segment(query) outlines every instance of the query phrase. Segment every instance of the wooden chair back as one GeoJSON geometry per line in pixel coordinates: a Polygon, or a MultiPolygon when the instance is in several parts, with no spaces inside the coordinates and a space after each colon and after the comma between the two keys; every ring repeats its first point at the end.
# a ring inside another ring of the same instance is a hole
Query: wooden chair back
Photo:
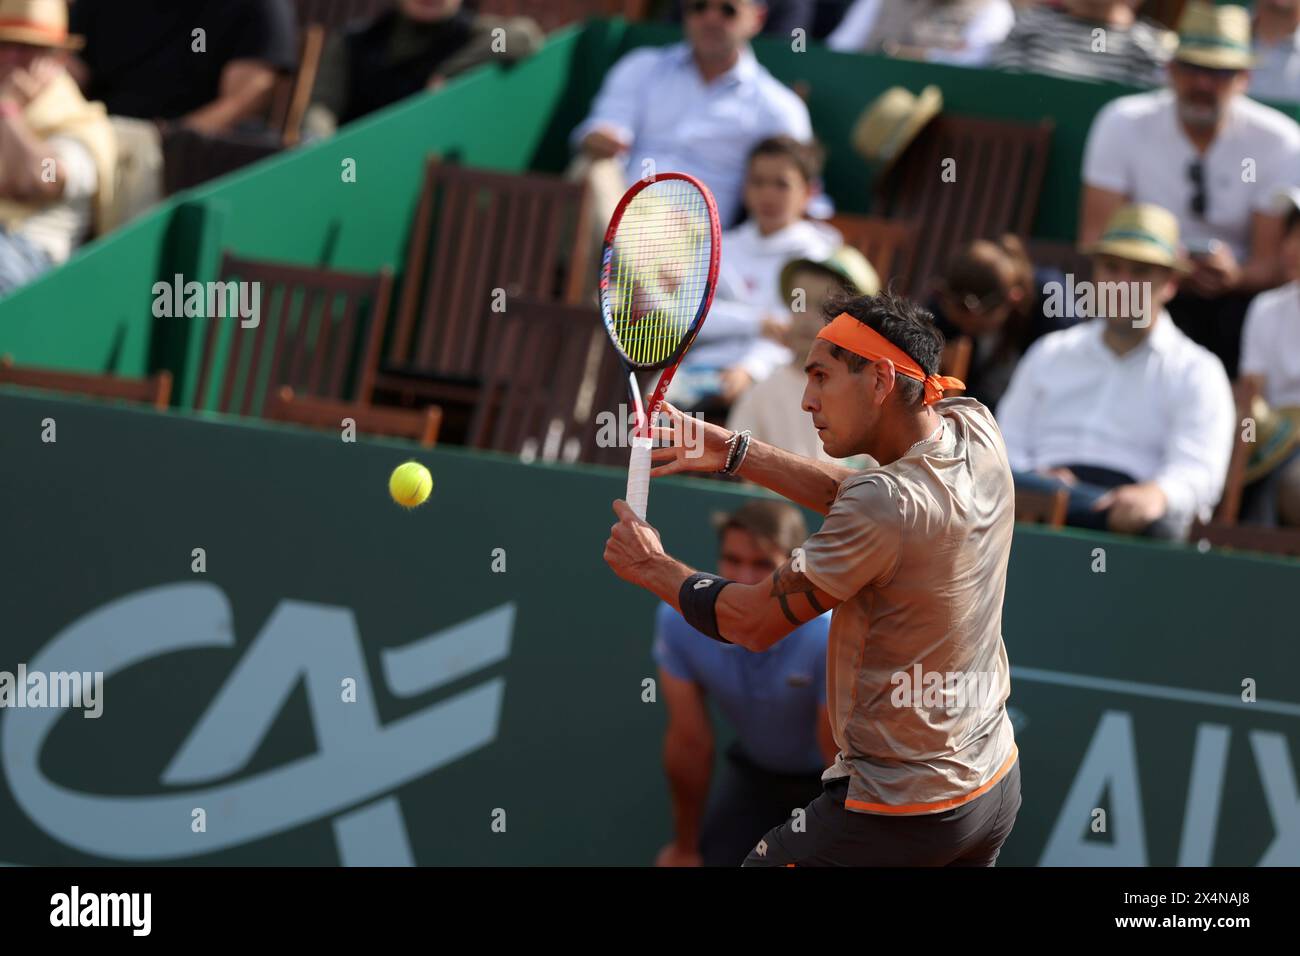
{"type": "Polygon", "coordinates": [[[173,382],[171,372],[164,370],[146,378],[123,377],[114,375],[76,372],[17,365],[10,354],[0,357],[0,384],[12,384],[30,388],[91,396],[96,398],[125,401],[147,404],[159,409],[168,408],[173,382]]]}
{"type": "MultiPolygon", "coordinates": [[[[223,257],[219,281],[228,301],[232,292],[243,290],[259,306],[256,325],[239,317],[207,317],[203,353],[193,407],[243,415],[261,415],[268,394],[287,384],[297,393],[370,404],[393,282],[388,268],[372,275],[246,259],[227,253],[223,257]]],[[[233,308],[216,303],[218,312],[233,313],[233,308]]]]}

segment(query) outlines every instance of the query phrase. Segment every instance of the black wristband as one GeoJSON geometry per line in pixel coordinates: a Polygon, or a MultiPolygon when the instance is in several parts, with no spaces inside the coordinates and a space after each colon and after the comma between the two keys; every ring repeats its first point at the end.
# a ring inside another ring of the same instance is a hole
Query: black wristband
{"type": "Polygon", "coordinates": [[[698,572],[686,578],[679,591],[679,603],[683,617],[692,627],[711,638],[724,643],[732,643],[719,634],[716,615],[716,602],[723,588],[733,582],[716,575],[698,572]]]}

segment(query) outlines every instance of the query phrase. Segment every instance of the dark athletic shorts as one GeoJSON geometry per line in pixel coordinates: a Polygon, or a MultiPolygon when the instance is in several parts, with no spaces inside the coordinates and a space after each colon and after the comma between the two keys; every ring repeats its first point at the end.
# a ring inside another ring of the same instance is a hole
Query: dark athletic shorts
{"type": "Polygon", "coordinates": [[[1018,759],[995,787],[974,800],[947,811],[927,815],[897,816],[852,811],[843,806],[848,793],[848,777],[826,782],[822,793],[807,806],[802,824],[795,818],[769,831],[747,857],[743,866],[950,866],[993,867],[1000,850],[1011,831],[1021,804],[1019,763],[1018,759]]]}

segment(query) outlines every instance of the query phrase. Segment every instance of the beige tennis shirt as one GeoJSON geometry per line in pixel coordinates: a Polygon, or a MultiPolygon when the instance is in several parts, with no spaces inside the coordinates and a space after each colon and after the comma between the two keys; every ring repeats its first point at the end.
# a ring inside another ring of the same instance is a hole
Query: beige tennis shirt
{"type": "Polygon", "coordinates": [[[833,612],[827,656],[828,706],[839,757],[822,778],[850,777],[846,807],[863,812],[910,815],[940,812],[972,800],[993,787],[1016,761],[1016,746],[1004,705],[1009,693],[1009,669],[1001,632],[1002,608],[1014,517],[1013,483],[1004,444],[991,412],[972,398],[945,399],[933,406],[943,419],[941,432],[888,465],[869,467],[843,481],[823,525],[804,545],[805,574],[816,586],[842,601],[833,612]]]}

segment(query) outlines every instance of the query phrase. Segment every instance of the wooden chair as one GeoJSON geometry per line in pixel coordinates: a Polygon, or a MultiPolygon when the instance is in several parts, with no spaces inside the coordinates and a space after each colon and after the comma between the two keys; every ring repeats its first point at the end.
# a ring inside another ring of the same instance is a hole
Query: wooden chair
{"type": "Polygon", "coordinates": [[[201,368],[194,397],[194,408],[246,415],[260,415],[267,395],[285,384],[308,395],[370,404],[393,283],[391,269],[371,275],[245,259],[227,253],[223,256],[219,282],[253,283],[260,292],[260,312],[257,324],[244,327],[241,319],[208,316],[201,368]],[[218,389],[215,402],[208,401],[213,385],[218,389]]]}
{"type": "Polygon", "coordinates": [[[273,91],[268,121],[270,128],[278,135],[281,145],[286,148],[297,145],[301,138],[302,125],[316,80],[326,39],[326,27],[318,23],[308,23],[303,27],[298,66],[295,72],[279,78],[273,91]]]}
{"type": "Polygon", "coordinates": [[[358,432],[411,439],[424,447],[433,447],[436,443],[442,419],[442,410],[434,405],[421,410],[409,410],[357,404],[303,395],[296,395],[292,387],[286,385],[272,392],[267,398],[263,416],[268,419],[324,429],[340,429],[345,418],[353,419],[358,432]]]}
{"type": "Polygon", "coordinates": [[[487,355],[489,318],[521,297],[574,303],[590,297],[588,201],[585,185],[542,174],[514,175],[445,163],[430,157],[411,233],[396,322],[378,383],[387,390],[437,403],[473,404],[487,355]]]}
{"type": "Polygon", "coordinates": [[[135,402],[151,405],[158,409],[167,409],[172,387],[172,374],[168,371],[161,371],[147,378],[135,378],[104,374],[82,373],[15,365],[12,355],[4,355],[0,360],[0,384],[12,384],[29,388],[85,395],[105,399],[135,402]]]}
{"type": "MultiPolygon", "coordinates": [[[[505,313],[492,316],[491,333],[494,347],[484,373],[482,389],[471,422],[468,442],[472,447],[516,454],[528,461],[613,461],[619,457],[619,445],[600,441],[602,412],[613,414],[615,424],[627,420],[628,412],[619,410],[628,403],[626,378],[602,327],[596,308],[524,299],[505,313]]],[[[604,433],[612,437],[619,430],[606,428],[604,433]]]]}
{"type": "Polygon", "coordinates": [[[548,33],[566,25],[592,18],[620,16],[629,20],[645,19],[650,4],[649,0],[479,0],[478,9],[483,13],[501,16],[527,16],[532,18],[548,33]]]}
{"type": "Polygon", "coordinates": [[[904,287],[906,266],[915,246],[918,230],[915,222],[839,213],[830,220],[830,224],[840,232],[846,244],[853,247],[863,254],[874,268],[884,288],[888,288],[893,280],[895,290],[906,295],[908,290],[904,287]]]}
{"type": "Polygon", "coordinates": [[[1233,444],[1223,492],[1212,517],[1213,524],[1223,527],[1237,526],[1241,508],[1245,471],[1255,446],[1243,438],[1243,421],[1252,415],[1252,403],[1259,394],[1259,386],[1255,380],[1247,377],[1238,380],[1233,386],[1235,410],[1233,425],[1233,444]]]}
{"type": "MultiPolygon", "coordinates": [[[[963,335],[946,343],[941,354],[940,367],[940,374],[952,376],[965,381],[969,374],[973,343],[971,337],[963,335]]],[[[946,390],[944,396],[961,395],[965,390],[946,390]]]]}
{"type": "Polygon", "coordinates": [[[904,156],[876,186],[873,213],[893,219],[911,220],[924,224],[905,277],[908,289],[921,289],[929,279],[942,272],[953,249],[973,239],[994,237],[1010,232],[1026,236],[1031,230],[1046,167],[1054,123],[1047,118],[1034,125],[991,119],[940,115],[923,131],[904,156]],[[945,182],[942,175],[954,160],[955,181],[945,182]]]}
{"type": "Polygon", "coordinates": [[[1211,547],[1263,553],[1300,558],[1300,530],[1289,528],[1277,528],[1249,525],[1227,525],[1214,522],[1203,524],[1198,522],[1192,528],[1190,539],[1193,543],[1206,542],[1211,547]]]}
{"type": "Polygon", "coordinates": [[[1065,525],[1069,498],[1068,491],[1062,488],[1052,492],[1015,488],[1015,521],[1020,522],[1046,525],[1053,528],[1060,528],[1065,525]]]}

